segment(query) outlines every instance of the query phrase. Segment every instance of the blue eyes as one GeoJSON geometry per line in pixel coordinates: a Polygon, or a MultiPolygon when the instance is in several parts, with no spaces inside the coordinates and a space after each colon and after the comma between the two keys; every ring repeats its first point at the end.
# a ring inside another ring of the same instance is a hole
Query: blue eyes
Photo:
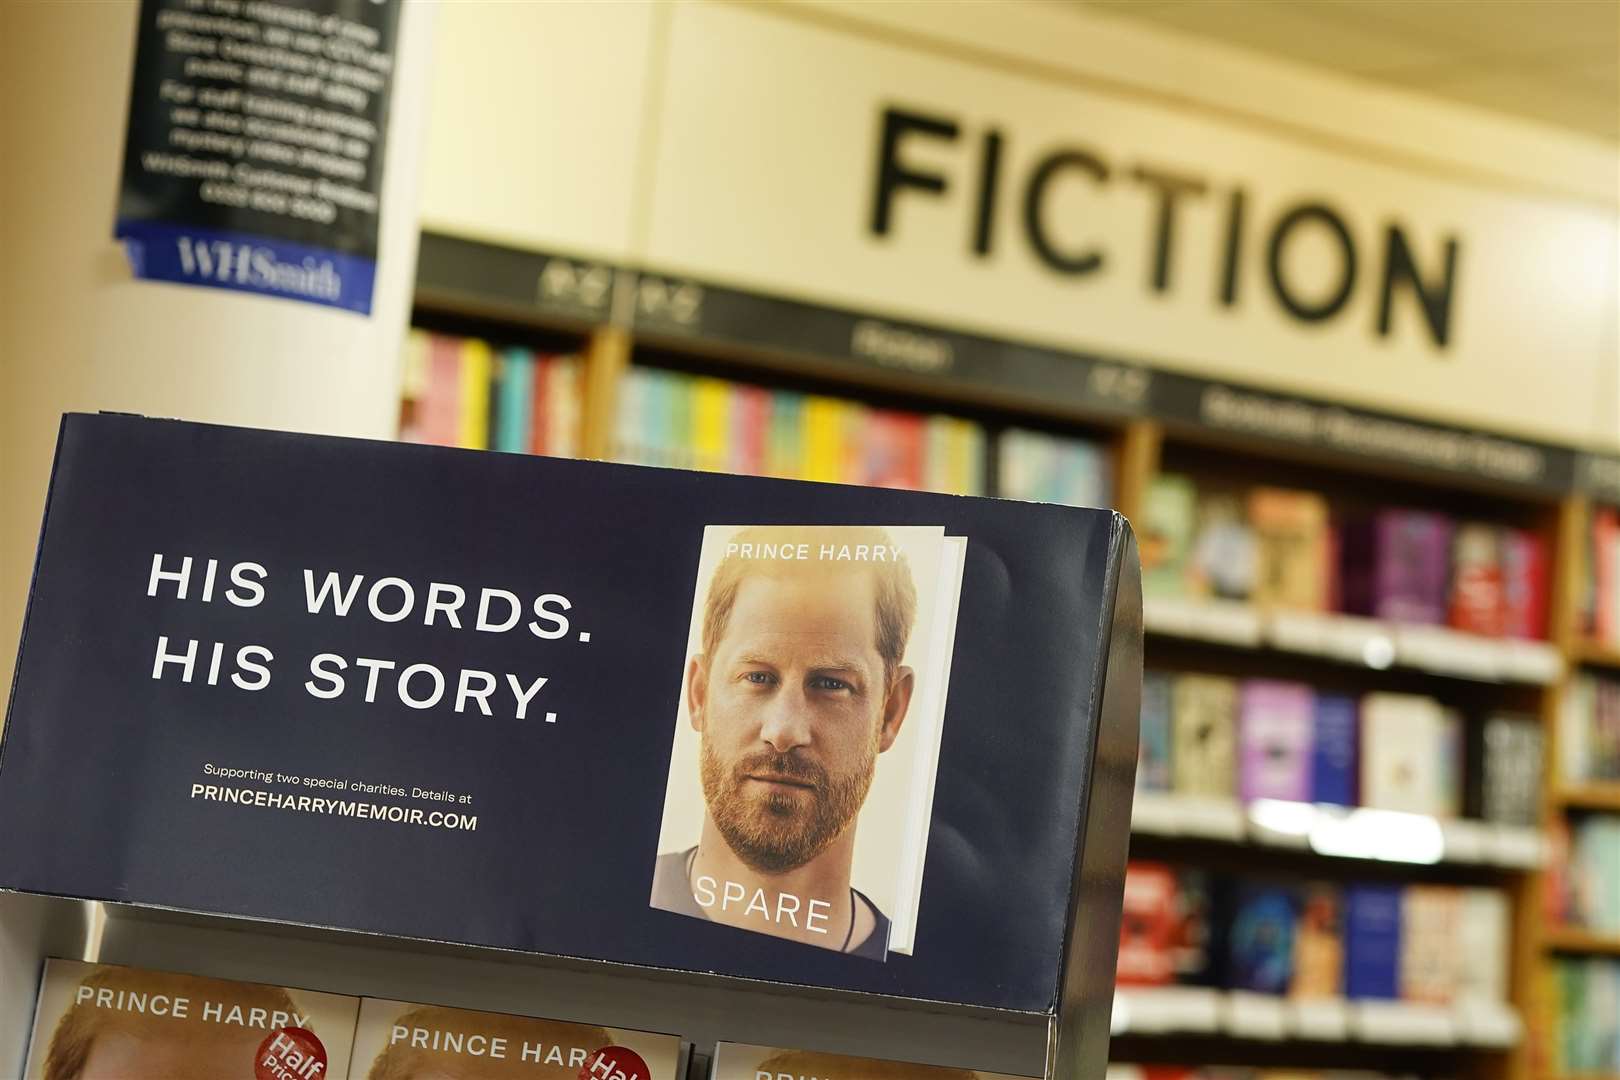
{"type": "MultiPolygon", "coordinates": [[[[852,684],[844,680],[830,676],[812,676],[807,683],[808,688],[814,691],[825,693],[835,693],[852,692],[854,688],[852,684]]],[[[772,672],[756,670],[743,672],[741,679],[751,685],[762,687],[771,687],[779,684],[779,678],[772,672]]]]}

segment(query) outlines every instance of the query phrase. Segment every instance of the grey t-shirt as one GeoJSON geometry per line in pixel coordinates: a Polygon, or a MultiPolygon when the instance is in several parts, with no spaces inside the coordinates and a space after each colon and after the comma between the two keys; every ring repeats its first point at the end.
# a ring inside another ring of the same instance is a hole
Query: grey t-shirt
{"type": "MultiPolygon", "coordinates": [[[[690,863],[696,852],[695,848],[662,854],[656,861],[651,904],[657,908],[689,916],[708,919],[708,913],[696,900],[691,889],[688,874],[690,863]]],[[[874,917],[875,925],[865,939],[847,949],[847,954],[880,961],[885,960],[891,922],[867,896],[852,887],[851,892],[857,903],[865,904],[874,917]]]]}

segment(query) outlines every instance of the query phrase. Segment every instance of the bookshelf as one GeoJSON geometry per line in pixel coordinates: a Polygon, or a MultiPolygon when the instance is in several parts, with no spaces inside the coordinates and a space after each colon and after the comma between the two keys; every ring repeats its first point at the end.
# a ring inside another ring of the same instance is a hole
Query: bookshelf
{"type": "MultiPolygon", "coordinates": [[[[1536,538],[1547,554],[1545,633],[1536,641],[1436,630],[1335,613],[1305,615],[1251,603],[1147,602],[1148,663],[1229,676],[1297,679],[1337,692],[1393,691],[1431,695],[1477,719],[1498,706],[1536,718],[1543,733],[1542,821],[1551,824],[1569,811],[1620,811],[1620,783],[1570,785],[1557,780],[1559,715],[1572,681],[1584,669],[1620,671],[1620,649],[1584,638],[1578,628],[1584,540],[1599,479],[1616,475],[1611,459],[1509,437],[1487,437],[1493,453],[1472,454],[1473,433],[1169,372],[1133,359],[1077,354],[1027,342],[998,341],[869,312],[823,308],[703,281],[551,253],[520,252],[456,238],[424,236],[417,293],[417,325],[508,337],[539,334],[577,349],[584,362],[581,444],[585,456],[608,456],[619,402],[631,365],[646,365],[776,386],[840,394],[859,401],[968,415],[988,432],[987,493],[997,495],[995,459],[1000,432],[1019,425],[1086,438],[1107,451],[1114,507],[1140,522],[1154,478],[1168,472],[1194,472],[1232,486],[1272,485],[1317,491],[1338,507],[1414,506],[1513,529],[1536,538]],[[1421,432],[1427,456],[1384,434],[1421,432]],[[1313,422],[1268,426],[1263,418],[1284,413],[1313,422]]],[[[1288,1028],[1265,1039],[1223,1022],[1167,1040],[1141,1026],[1116,1030],[1116,1060],[1128,1063],[1322,1067],[1359,1064],[1390,1071],[1510,1080],[1598,1080],[1553,1076],[1542,989],[1555,954],[1620,955],[1620,942],[1572,929],[1545,930],[1540,919],[1548,878],[1540,832],[1527,829],[1500,842],[1463,822],[1433,822],[1444,841],[1438,858],[1421,863],[1323,853],[1301,838],[1258,827],[1243,806],[1161,806],[1139,807],[1131,855],[1302,880],[1424,882],[1499,888],[1510,900],[1509,1010],[1523,1037],[1408,1037],[1399,1033],[1460,1022],[1373,1010],[1335,1039],[1288,1028]]],[[[1139,1025],[1145,999],[1133,989],[1139,1025]]]]}

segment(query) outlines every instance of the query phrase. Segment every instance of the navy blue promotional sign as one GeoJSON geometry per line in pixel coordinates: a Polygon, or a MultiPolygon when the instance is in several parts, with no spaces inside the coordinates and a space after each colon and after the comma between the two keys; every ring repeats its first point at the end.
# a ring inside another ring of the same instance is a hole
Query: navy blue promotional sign
{"type": "Polygon", "coordinates": [[[1129,526],[1105,511],[266,432],[113,415],[64,418],[0,765],[0,888],[379,933],[1062,1017],[1058,1054],[1100,1076],[1105,1048],[1134,765],[1141,657],[1139,572],[1129,526]],[[897,886],[870,868],[900,865],[919,836],[915,873],[897,886]],[[890,837],[899,855],[861,851],[890,837]]]}
{"type": "Polygon", "coordinates": [[[402,0],[142,0],[116,228],[137,277],[246,291],[369,313],[375,275],[384,152],[402,0]]]}

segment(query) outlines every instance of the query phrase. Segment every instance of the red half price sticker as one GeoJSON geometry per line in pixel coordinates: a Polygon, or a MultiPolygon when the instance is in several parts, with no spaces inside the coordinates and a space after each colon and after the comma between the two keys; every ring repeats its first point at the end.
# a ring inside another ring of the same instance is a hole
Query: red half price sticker
{"type": "Polygon", "coordinates": [[[312,1031],[298,1027],[288,1027],[276,1030],[260,1044],[255,1060],[254,1080],[325,1080],[328,1060],[324,1046],[312,1031]]]}
{"type": "Polygon", "coordinates": [[[650,1070],[642,1058],[634,1050],[619,1046],[610,1046],[600,1049],[591,1055],[579,1074],[579,1080],[651,1080],[650,1070]]]}

